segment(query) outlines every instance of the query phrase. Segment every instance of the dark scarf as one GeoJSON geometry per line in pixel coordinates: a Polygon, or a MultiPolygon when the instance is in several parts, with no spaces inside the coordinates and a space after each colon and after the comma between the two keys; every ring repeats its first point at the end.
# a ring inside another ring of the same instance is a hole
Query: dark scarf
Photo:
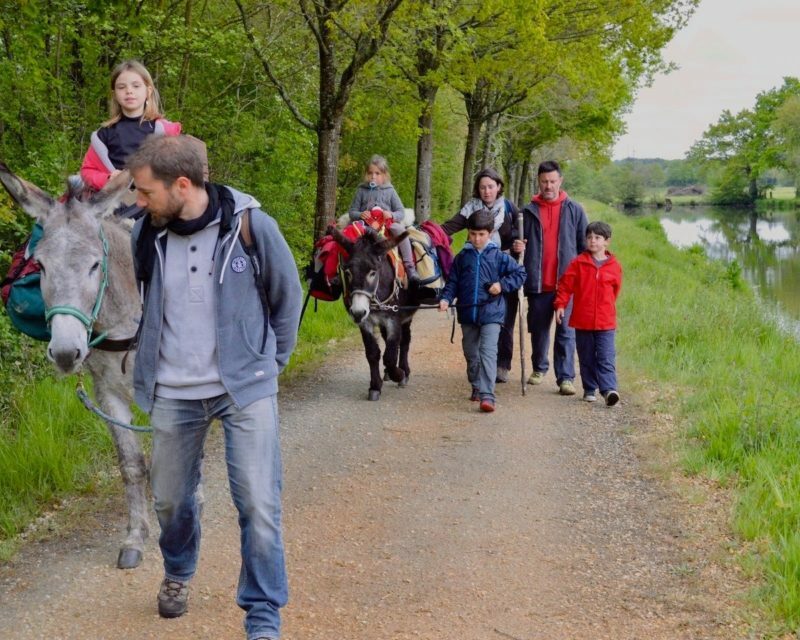
{"type": "MultiPolygon", "coordinates": [[[[169,222],[166,228],[174,233],[184,236],[193,234],[205,228],[217,218],[217,215],[221,208],[221,218],[218,238],[222,237],[231,229],[235,205],[232,193],[224,186],[211,183],[205,183],[205,187],[209,200],[207,208],[201,216],[192,220],[184,220],[176,219],[169,222]]],[[[155,243],[161,228],[154,227],[151,223],[149,215],[145,215],[135,249],[138,267],[136,274],[137,281],[149,283],[151,278],[156,256],[155,243]]],[[[162,239],[162,249],[166,249],[166,235],[162,239]]]]}

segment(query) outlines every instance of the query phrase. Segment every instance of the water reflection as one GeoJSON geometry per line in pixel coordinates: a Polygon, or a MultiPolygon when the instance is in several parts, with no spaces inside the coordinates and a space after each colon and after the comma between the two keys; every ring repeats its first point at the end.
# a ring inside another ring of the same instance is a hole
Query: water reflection
{"type": "Polygon", "coordinates": [[[741,264],[744,277],[753,285],[762,301],[772,308],[781,324],[800,338],[800,216],[794,211],[759,213],[744,209],[709,207],[674,207],[671,212],[661,212],[661,223],[671,244],[681,247],[688,247],[699,243],[710,257],[728,262],[736,260],[741,264]]]}

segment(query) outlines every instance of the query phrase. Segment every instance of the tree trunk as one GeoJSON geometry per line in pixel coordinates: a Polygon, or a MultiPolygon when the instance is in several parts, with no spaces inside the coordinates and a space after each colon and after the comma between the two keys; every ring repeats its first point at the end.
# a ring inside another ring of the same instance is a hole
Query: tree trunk
{"type": "Polygon", "coordinates": [[[414,207],[415,211],[415,222],[420,223],[430,219],[431,211],[431,191],[433,156],[433,109],[438,87],[421,87],[419,89],[420,98],[424,101],[424,107],[418,119],[418,124],[420,131],[417,143],[417,163],[414,207]]]}
{"type": "Polygon", "coordinates": [[[484,130],[480,168],[492,167],[496,169],[499,168],[494,166],[496,157],[493,151],[495,136],[499,127],[500,114],[490,118],[487,122],[484,130]]]}
{"type": "Polygon", "coordinates": [[[338,174],[338,162],[340,142],[341,120],[332,122],[328,127],[321,127],[318,131],[317,176],[315,211],[314,237],[316,241],[324,235],[329,224],[335,223],[336,213],[336,194],[338,174]]]}
{"type": "Polygon", "coordinates": [[[516,202],[520,205],[527,203],[529,196],[528,192],[528,187],[530,164],[529,160],[522,163],[520,175],[517,187],[516,202]]]}
{"type": "Polygon", "coordinates": [[[476,160],[480,137],[482,122],[475,119],[469,119],[468,126],[467,139],[464,156],[464,161],[462,174],[461,207],[471,198],[474,176],[474,169],[476,160]]]}

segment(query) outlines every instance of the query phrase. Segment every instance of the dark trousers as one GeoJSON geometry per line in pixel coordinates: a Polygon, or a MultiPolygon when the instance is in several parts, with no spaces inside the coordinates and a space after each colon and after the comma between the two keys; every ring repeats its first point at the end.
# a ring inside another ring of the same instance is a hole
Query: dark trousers
{"type": "MultiPolygon", "coordinates": [[[[531,338],[532,352],[531,359],[533,370],[544,374],[549,370],[549,364],[548,353],[550,341],[550,330],[554,315],[553,304],[556,292],[543,292],[538,294],[527,294],[528,305],[527,322],[531,338]]],[[[554,369],[557,385],[566,380],[572,381],[575,377],[575,331],[568,326],[572,308],[572,301],[570,301],[561,324],[557,324],[555,328],[554,355],[554,369]]]]}
{"type": "Polygon", "coordinates": [[[615,330],[597,331],[575,330],[580,369],[580,373],[584,392],[593,392],[598,389],[604,396],[608,391],[617,390],[617,381],[615,367],[615,330]]]}
{"type": "Polygon", "coordinates": [[[514,331],[519,302],[518,291],[503,294],[505,299],[506,309],[504,322],[501,327],[498,340],[497,361],[497,368],[512,369],[514,337],[514,331]]]}

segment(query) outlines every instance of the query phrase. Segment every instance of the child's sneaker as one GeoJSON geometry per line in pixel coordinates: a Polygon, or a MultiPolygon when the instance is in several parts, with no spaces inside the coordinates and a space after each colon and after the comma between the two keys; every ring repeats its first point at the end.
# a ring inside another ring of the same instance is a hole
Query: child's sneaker
{"type": "Polygon", "coordinates": [[[492,400],[487,398],[480,402],[480,410],[487,413],[494,412],[495,408],[495,402],[492,400]]]}
{"type": "Polygon", "coordinates": [[[472,390],[471,394],[470,399],[472,402],[476,402],[480,400],[480,395],[479,390],[477,387],[473,387],[472,390]]]}
{"type": "Polygon", "coordinates": [[[606,405],[610,407],[615,405],[619,402],[620,398],[619,393],[615,390],[609,390],[605,395],[606,405]]]}
{"type": "Polygon", "coordinates": [[[583,400],[590,403],[596,402],[597,398],[594,392],[585,392],[583,396],[583,400]]]}

